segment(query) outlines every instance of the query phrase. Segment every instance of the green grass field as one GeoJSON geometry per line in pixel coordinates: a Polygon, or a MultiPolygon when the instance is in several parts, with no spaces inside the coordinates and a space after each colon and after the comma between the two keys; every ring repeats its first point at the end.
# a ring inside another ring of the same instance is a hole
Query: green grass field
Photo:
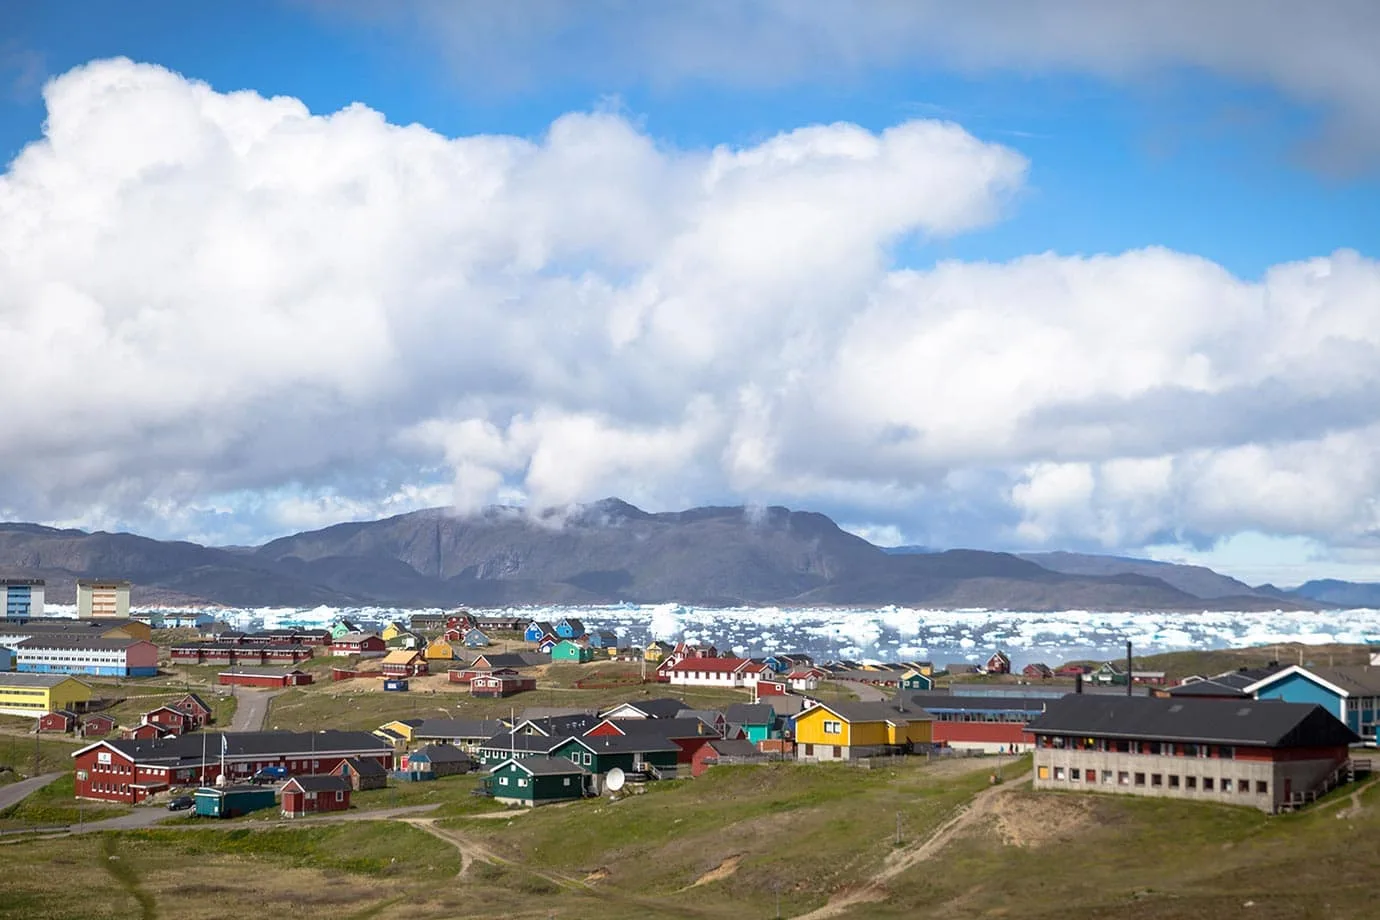
{"type": "Polygon", "coordinates": [[[73,775],[69,773],[28,796],[22,801],[0,812],[0,830],[13,830],[31,827],[49,827],[110,818],[129,813],[130,809],[123,806],[78,802],[75,798],[73,775]]]}

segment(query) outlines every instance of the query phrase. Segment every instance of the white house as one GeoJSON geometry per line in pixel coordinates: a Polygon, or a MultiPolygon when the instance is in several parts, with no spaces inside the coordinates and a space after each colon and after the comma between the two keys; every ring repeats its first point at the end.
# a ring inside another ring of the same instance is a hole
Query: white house
{"type": "Polygon", "coordinates": [[[774,679],[776,675],[766,664],[743,658],[687,658],[664,670],[671,683],[685,686],[740,687],[755,688],[757,681],[774,679]]]}

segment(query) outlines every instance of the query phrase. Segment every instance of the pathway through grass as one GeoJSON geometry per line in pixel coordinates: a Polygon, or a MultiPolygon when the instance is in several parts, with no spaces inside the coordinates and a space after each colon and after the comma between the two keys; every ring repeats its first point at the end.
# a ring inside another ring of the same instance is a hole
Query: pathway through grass
{"type": "Polygon", "coordinates": [[[142,920],[157,920],[156,900],[150,893],[141,887],[137,873],[133,866],[116,853],[116,836],[108,835],[102,838],[101,853],[105,870],[140,906],[142,920]]]}

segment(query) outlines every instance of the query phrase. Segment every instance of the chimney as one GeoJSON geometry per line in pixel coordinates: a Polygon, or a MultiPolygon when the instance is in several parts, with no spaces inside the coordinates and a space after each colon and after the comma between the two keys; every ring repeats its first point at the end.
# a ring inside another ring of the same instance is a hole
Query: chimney
{"type": "Polygon", "coordinates": [[[1126,644],[1127,683],[1127,697],[1132,696],[1133,690],[1133,677],[1134,673],[1133,668],[1132,647],[1132,643],[1128,640],[1126,644]]]}

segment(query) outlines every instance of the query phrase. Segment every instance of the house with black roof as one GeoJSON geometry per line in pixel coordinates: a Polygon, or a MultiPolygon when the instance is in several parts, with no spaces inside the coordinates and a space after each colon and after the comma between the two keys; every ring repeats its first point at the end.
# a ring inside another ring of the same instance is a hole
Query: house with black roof
{"type": "Polygon", "coordinates": [[[1311,800],[1341,780],[1348,772],[1350,749],[1360,738],[1319,705],[1274,701],[1069,695],[1049,703],[1046,711],[1026,726],[1034,741],[1034,786],[1038,789],[1097,792],[1194,799],[1245,805],[1274,813],[1311,800]]]}

